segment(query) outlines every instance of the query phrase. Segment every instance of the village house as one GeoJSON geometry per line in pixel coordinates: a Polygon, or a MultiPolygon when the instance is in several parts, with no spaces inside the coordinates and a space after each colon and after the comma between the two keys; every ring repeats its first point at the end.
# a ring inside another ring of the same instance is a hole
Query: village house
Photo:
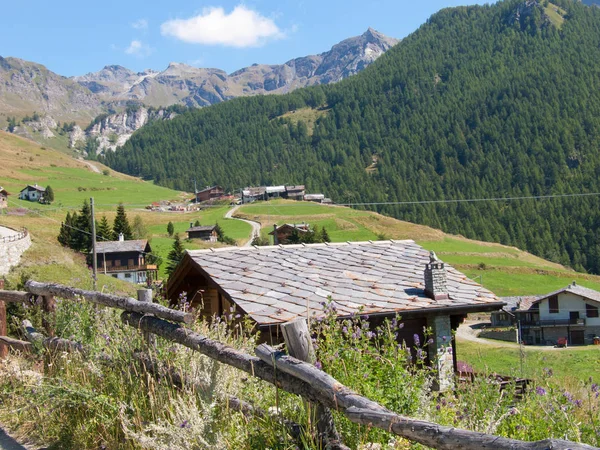
{"type": "Polygon", "coordinates": [[[268,200],[266,189],[265,187],[249,187],[242,190],[242,203],[251,203],[255,201],[264,200],[268,200]]]}
{"type": "Polygon", "coordinates": [[[304,201],[308,201],[313,202],[322,203],[325,201],[325,197],[324,194],[307,194],[305,195],[304,196],[304,201]]]}
{"type": "Polygon", "coordinates": [[[268,234],[273,236],[274,246],[280,244],[285,245],[289,244],[290,237],[295,233],[301,235],[311,232],[309,225],[305,223],[300,224],[284,224],[280,226],[274,225],[274,230],[268,234]]]}
{"type": "Polygon", "coordinates": [[[286,186],[285,189],[285,198],[292,200],[296,200],[300,201],[303,200],[305,193],[305,186],[303,185],[298,185],[296,186],[286,186]]]}
{"type": "Polygon", "coordinates": [[[268,186],[264,188],[266,189],[267,199],[284,198],[286,197],[286,187],[284,186],[268,186]]]}
{"type": "Polygon", "coordinates": [[[197,203],[212,200],[219,199],[225,195],[223,188],[219,186],[212,186],[195,193],[195,200],[197,203]]]}
{"type": "Polygon", "coordinates": [[[574,282],[567,287],[536,298],[532,301],[522,302],[515,311],[516,321],[522,341],[528,344],[540,344],[553,345],[558,343],[559,339],[566,339],[569,345],[579,345],[592,344],[600,334],[600,319],[599,315],[600,301],[600,292],[580,286],[574,282]]]}
{"type": "Polygon", "coordinates": [[[38,202],[42,199],[46,189],[36,184],[34,185],[27,185],[24,189],[20,190],[19,199],[38,202]]]}
{"type": "Polygon", "coordinates": [[[0,187],[0,209],[9,207],[8,206],[8,196],[10,195],[1,185],[0,187]]]}
{"type": "Polygon", "coordinates": [[[105,274],[121,280],[127,281],[134,284],[143,284],[147,283],[152,279],[156,279],[157,269],[156,265],[147,263],[148,254],[152,251],[150,246],[147,240],[124,240],[122,233],[117,241],[108,241],[96,243],[97,263],[98,271],[105,274]]]}
{"type": "Polygon", "coordinates": [[[187,231],[188,235],[188,239],[199,239],[205,241],[213,242],[217,242],[218,237],[216,229],[216,225],[206,226],[193,226],[193,223],[190,223],[190,227],[187,231]]]}
{"type": "Polygon", "coordinates": [[[273,343],[282,342],[278,325],[299,318],[317,319],[324,316],[329,300],[341,318],[359,314],[368,315],[371,327],[400,315],[403,326],[398,337],[399,342],[405,342],[409,348],[426,347],[429,361],[434,364],[437,372],[437,387],[443,390],[452,386],[454,374],[457,367],[455,342],[451,335],[468,313],[498,310],[504,305],[495,295],[411,241],[379,241],[368,242],[215,249],[188,251],[169,279],[166,295],[173,305],[185,299],[205,317],[227,315],[233,310],[251,320],[261,333],[261,340],[273,343]],[[431,329],[431,340],[425,340],[424,328],[431,329]]]}
{"type": "Polygon", "coordinates": [[[501,297],[500,300],[507,304],[499,311],[495,311],[491,313],[490,321],[493,327],[509,327],[517,325],[517,310],[526,310],[541,296],[512,296],[510,297],[501,297]]]}

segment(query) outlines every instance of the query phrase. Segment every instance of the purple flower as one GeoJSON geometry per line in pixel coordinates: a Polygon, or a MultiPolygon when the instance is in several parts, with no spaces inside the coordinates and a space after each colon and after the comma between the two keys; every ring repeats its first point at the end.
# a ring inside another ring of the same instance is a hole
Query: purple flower
{"type": "Polygon", "coordinates": [[[394,328],[398,327],[397,326],[397,320],[395,317],[393,320],[392,318],[391,325],[394,328]]]}
{"type": "Polygon", "coordinates": [[[575,406],[579,408],[582,407],[583,403],[582,400],[575,400],[575,403],[574,401],[575,406]]]}
{"type": "Polygon", "coordinates": [[[447,338],[444,334],[444,336],[442,336],[442,340],[444,343],[447,339],[447,338]]]}
{"type": "Polygon", "coordinates": [[[420,344],[420,338],[418,334],[414,334],[413,338],[414,340],[414,344],[417,346],[421,345],[420,344]]]}
{"type": "Polygon", "coordinates": [[[189,428],[189,425],[187,420],[185,420],[180,424],[180,428],[189,428]]]}
{"type": "Polygon", "coordinates": [[[400,329],[404,328],[404,323],[400,323],[398,326],[399,330],[400,329]]]}
{"type": "Polygon", "coordinates": [[[322,370],[322,363],[320,361],[316,361],[314,364],[314,365],[317,369],[322,370]]]}
{"type": "Polygon", "coordinates": [[[563,395],[569,402],[573,403],[573,398],[571,394],[567,391],[566,390],[563,394],[563,395]]]}
{"type": "Polygon", "coordinates": [[[431,337],[427,342],[427,344],[431,345],[432,343],[433,345],[434,341],[431,337]]]}
{"type": "Polygon", "coordinates": [[[366,334],[366,335],[368,339],[372,339],[374,335],[374,333],[370,331],[369,330],[366,334]]]}
{"type": "Polygon", "coordinates": [[[591,391],[594,393],[598,393],[600,390],[598,384],[595,383],[591,385],[591,391]]]}
{"type": "Polygon", "coordinates": [[[241,318],[241,314],[236,314],[235,317],[237,319],[241,318]]]}
{"type": "Polygon", "coordinates": [[[417,358],[423,360],[425,359],[425,354],[422,349],[418,349],[417,352],[417,358]]]}
{"type": "Polygon", "coordinates": [[[545,389],[541,387],[537,387],[536,390],[536,394],[540,396],[545,396],[547,393],[545,389]]]}
{"type": "Polygon", "coordinates": [[[553,375],[553,370],[550,368],[544,368],[543,371],[544,371],[544,375],[548,377],[552,377],[553,375]]]}

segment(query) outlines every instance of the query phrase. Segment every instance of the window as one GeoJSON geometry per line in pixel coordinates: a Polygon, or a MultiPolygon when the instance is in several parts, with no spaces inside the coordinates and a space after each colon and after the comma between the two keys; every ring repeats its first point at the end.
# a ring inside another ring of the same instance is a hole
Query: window
{"type": "Polygon", "coordinates": [[[558,296],[556,295],[552,295],[554,296],[549,297],[549,313],[552,314],[557,314],[559,313],[559,309],[558,296]]]}
{"type": "Polygon", "coordinates": [[[118,275],[116,274],[112,274],[113,279],[114,278],[118,278],[118,275]]]}
{"type": "Polygon", "coordinates": [[[132,275],[131,273],[125,273],[125,278],[129,279],[133,276],[132,275]]]}
{"type": "Polygon", "coordinates": [[[589,305],[591,304],[586,304],[586,314],[587,318],[598,318],[599,316],[599,308],[595,306],[589,305]]]}

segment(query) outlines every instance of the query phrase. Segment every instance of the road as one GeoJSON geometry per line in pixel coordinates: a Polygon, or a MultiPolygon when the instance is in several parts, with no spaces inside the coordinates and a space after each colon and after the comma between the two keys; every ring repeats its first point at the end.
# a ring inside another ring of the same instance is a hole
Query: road
{"type": "Polygon", "coordinates": [[[82,160],[82,162],[86,164],[92,171],[98,173],[102,173],[100,169],[94,164],[86,160],[82,160]]]}
{"type": "Polygon", "coordinates": [[[252,226],[252,231],[250,239],[243,245],[250,248],[253,238],[260,235],[261,224],[253,221],[232,217],[235,212],[239,209],[241,205],[237,205],[229,210],[224,217],[228,219],[240,220],[247,223],[252,226]]]}

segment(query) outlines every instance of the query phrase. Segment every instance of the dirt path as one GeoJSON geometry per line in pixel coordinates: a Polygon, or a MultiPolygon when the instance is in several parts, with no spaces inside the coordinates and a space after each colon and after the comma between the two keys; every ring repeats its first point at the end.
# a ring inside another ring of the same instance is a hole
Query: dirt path
{"type": "Polygon", "coordinates": [[[94,172],[98,173],[102,173],[101,171],[96,165],[89,161],[83,160],[82,162],[88,166],[94,172]]]}
{"type": "Polygon", "coordinates": [[[260,235],[261,224],[257,222],[252,221],[233,217],[233,214],[241,207],[238,205],[229,210],[224,217],[228,219],[240,220],[247,223],[252,226],[252,232],[249,240],[243,245],[250,248],[253,238],[260,235]]]}

